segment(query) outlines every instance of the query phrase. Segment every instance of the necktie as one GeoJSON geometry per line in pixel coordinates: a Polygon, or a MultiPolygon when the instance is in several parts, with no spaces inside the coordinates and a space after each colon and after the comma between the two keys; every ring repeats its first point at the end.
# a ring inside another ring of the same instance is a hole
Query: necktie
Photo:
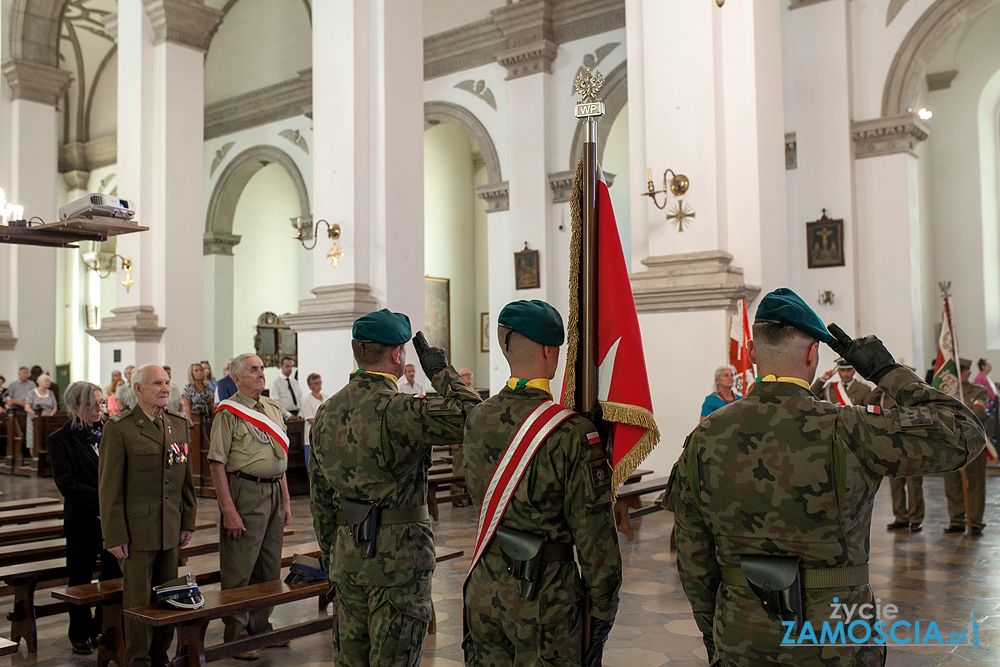
{"type": "Polygon", "coordinates": [[[290,382],[290,378],[286,376],[286,380],[293,404],[294,407],[297,407],[298,405],[295,393],[290,382]]]}

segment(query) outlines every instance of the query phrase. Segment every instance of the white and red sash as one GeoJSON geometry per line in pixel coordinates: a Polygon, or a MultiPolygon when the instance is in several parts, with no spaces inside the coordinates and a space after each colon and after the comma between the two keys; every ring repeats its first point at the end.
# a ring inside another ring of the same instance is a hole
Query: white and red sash
{"type": "Polygon", "coordinates": [[[513,493],[540,445],[555,428],[574,413],[548,399],[540,404],[520,425],[501,458],[491,478],[484,495],[480,510],[476,542],[469,573],[474,569],[478,561],[487,548],[509,503],[513,493]]]}
{"type": "Polygon", "coordinates": [[[250,408],[230,399],[226,399],[220,402],[215,412],[226,411],[230,413],[267,433],[273,443],[279,444],[283,449],[286,460],[290,442],[284,430],[262,412],[250,408]]]}
{"type": "Polygon", "coordinates": [[[853,406],[853,402],[848,395],[846,391],[842,387],[843,383],[839,381],[833,383],[833,385],[835,396],[839,405],[846,407],[853,406]]]}

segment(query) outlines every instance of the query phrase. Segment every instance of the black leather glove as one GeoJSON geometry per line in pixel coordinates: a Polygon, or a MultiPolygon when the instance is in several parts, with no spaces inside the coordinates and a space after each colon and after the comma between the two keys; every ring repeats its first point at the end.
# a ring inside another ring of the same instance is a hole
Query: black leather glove
{"type": "Polygon", "coordinates": [[[602,664],[604,647],[614,622],[591,618],[591,636],[590,643],[583,660],[583,667],[600,667],[602,664]]]}
{"type": "Polygon", "coordinates": [[[703,642],[706,648],[710,667],[720,664],[718,659],[716,657],[716,649],[713,638],[711,636],[703,634],[703,642]]]}
{"type": "Polygon", "coordinates": [[[412,340],[415,350],[424,372],[428,379],[432,378],[435,374],[449,366],[448,362],[446,352],[443,348],[429,346],[422,331],[418,331],[412,340]]]}
{"type": "Polygon", "coordinates": [[[828,345],[853,366],[862,377],[876,384],[887,373],[899,365],[885,347],[881,340],[873,335],[852,339],[836,324],[830,323],[827,328],[833,336],[828,345]]]}

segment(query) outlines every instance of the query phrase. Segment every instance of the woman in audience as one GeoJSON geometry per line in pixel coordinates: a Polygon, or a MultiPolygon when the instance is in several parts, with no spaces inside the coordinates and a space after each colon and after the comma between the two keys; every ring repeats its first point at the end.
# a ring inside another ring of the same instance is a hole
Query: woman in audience
{"type": "Polygon", "coordinates": [[[714,382],[715,391],[707,396],[703,403],[699,421],[704,419],[717,409],[718,409],[743,397],[734,391],[735,379],[735,368],[731,365],[724,365],[716,369],[714,382]]]}
{"type": "Polygon", "coordinates": [[[106,411],[109,417],[116,415],[122,411],[122,407],[118,404],[116,395],[117,389],[125,384],[124,379],[120,376],[107,388],[111,391],[107,394],[106,407],[106,411]]]}
{"type": "Polygon", "coordinates": [[[302,405],[300,416],[305,420],[304,431],[304,446],[307,472],[308,474],[310,462],[309,464],[310,441],[309,439],[310,429],[319,406],[329,398],[321,392],[322,388],[322,381],[321,376],[317,373],[311,373],[307,378],[307,384],[311,392],[302,398],[302,405]]]}
{"type": "Polygon", "coordinates": [[[116,390],[119,385],[119,381],[123,381],[121,371],[117,370],[113,370],[111,376],[111,382],[104,389],[104,393],[105,399],[109,398],[114,395],[116,390]]]}
{"type": "Polygon", "coordinates": [[[51,389],[51,379],[48,375],[43,373],[37,377],[37,387],[30,390],[24,407],[27,414],[27,422],[25,447],[29,452],[34,446],[34,419],[40,415],[45,417],[54,415],[58,408],[58,402],[54,393],[51,389]]]}
{"type": "Polygon", "coordinates": [[[989,401],[997,395],[996,387],[989,375],[992,367],[989,361],[981,358],[978,362],[979,373],[972,382],[975,384],[984,387],[987,392],[989,401]]]}
{"type": "MultiPolygon", "coordinates": [[[[55,482],[64,499],[64,531],[66,538],[66,558],[69,586],[90,583],[99,557],[101,581],[122,577],[116,557],[103,549],[98,496],[98,472],[99,448],[103,424],[102,419],[103,401],[102,390],[96,385],[86,382],[75,382],[66,389],[64,401],[71,419],[60,429],[47,437],[47,448],[55,482]]],[[[98,634],[102,631],[100,606],[92,618],[89,606],[69,605],[69,634],[74,654],[91,654],[98,634]]]]}
{"type": "Polygon", "coordinates": [[[210,417],[214,410],[214,403],[213,392],[205,376],[205,371],[202,363],[192,363],[189,368],[188,376],[189,382],[183,390],[183,400],[184,412],[191,424],[195,413],[201,414],[203,423],[210,417]]]}
{"type": "Polygon", "coordinates": [[[214,395],[218,385],[218,381],[214,377],[210,364],[206,359],[200,362],[205,374],[204,379],[205,381],[214,395]]]}

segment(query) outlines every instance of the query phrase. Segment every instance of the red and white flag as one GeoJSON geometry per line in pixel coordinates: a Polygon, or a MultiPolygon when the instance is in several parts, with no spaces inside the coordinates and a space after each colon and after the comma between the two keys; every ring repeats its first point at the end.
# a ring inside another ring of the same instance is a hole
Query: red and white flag
{"type": "Polygon", "coordinates": [[[754,380],[754,369],[749,359],[748,344],[750,337],[750,331],[745,298],[741,298],[737,304],[737,309],[731,320],[729,338],[729,364],[735,368],[735,390],[744,397],[749,392],[754,380]]]}
{"type": "MultiPolygon", "coordinates": [[[[610,440],[611,444],[612,484],[614,490],[629,477],[654,448],[660,437],[652,412],[652,404],[639,324],[627,268],[607,184],[602,171],[598,168],[597,195],[597,335],[598,399],[602,409],[603,419],[611,424],[610,440]]],[[[578,291],[582,245],[581,241],[582,166],[578,166],[571,202],[573,222],[573,241],[571,247],[569,341],[563,390],[563,405],[573,410],[577,350],[579,339],[579,314],[578,291]]]]}

